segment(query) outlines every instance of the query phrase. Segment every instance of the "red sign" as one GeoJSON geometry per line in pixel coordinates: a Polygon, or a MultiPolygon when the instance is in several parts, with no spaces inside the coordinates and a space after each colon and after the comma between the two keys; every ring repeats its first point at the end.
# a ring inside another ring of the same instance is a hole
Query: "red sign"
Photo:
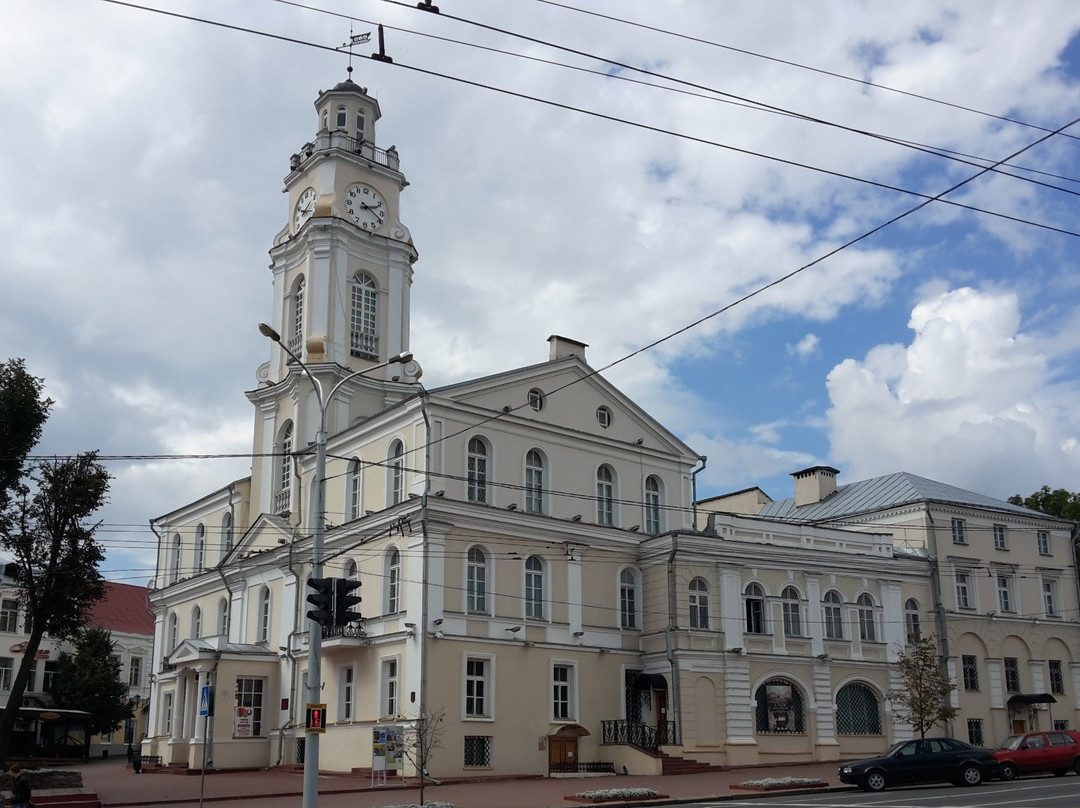
{"type": "MultiPolygon", "coordinates": [[[[27,642],[23,642],[11,646],[10,651],[14,653],[23,653],[26,651],[28,643],[27,642]]],[[[38,650],[35,654],[35,659],[48,659],[50,655],[49,650],[38,650]]]]}

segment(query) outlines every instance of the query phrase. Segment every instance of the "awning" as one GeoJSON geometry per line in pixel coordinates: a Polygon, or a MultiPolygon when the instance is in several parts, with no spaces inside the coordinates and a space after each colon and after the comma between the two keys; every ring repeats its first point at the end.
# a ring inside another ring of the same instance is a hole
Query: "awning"
{"type": "Polygon", "coordinates": [[[552,726],[548,733],[549,737],[578,737],[589,736],[591,733],[584,727],[578,724],[569,724],[571,725],[552,726]]]}
{"type": "Polygon", "coordinates": [[[668,687],[666,678],[661,674],[654,674],[642,673],[634,679],[633,685],[634,691],[644,691],[648,690],[667,691],[668,687]]]}
{"type": "Polygon", "coordinates": [[[1057,700],[1050,694],[1045,693],[1041,694],[1017,694],[1010,697],[1007,702],[1008,706],[1025,705],[1047,703],[1056,703],[1057,700]]]}

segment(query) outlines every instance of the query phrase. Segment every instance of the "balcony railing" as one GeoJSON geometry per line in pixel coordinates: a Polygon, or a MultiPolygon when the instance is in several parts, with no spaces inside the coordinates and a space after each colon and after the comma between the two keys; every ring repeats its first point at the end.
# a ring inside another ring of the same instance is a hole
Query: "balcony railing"
{"type": "Polygon", "coordinates": [[[351,355],[364,358],[373,359],[378,359],[378,335],[356,331],[351,332],[351,355]]]}
{"type": "Polygon", "coordinates": [[[648,751],[655,752],[663,745],[678,743],[674,721],[661,722],[656,726],[622,720],[606,720],[602,722],[602,738],[601,743],[605,745],[622,744],[632,745],[648,751]]]}

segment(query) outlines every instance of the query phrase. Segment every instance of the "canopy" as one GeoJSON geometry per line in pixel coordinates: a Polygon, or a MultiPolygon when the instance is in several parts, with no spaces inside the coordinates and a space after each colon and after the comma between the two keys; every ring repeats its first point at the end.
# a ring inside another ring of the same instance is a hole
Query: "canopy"
{"type": "Polygon", "coordinates": [[[1010,697],[1007,703],[1009,706],[1048,703],[1056,703],[1057,700],[1050,694],[1044,693],[1042,694],[1017,694],[1010,697]]]}

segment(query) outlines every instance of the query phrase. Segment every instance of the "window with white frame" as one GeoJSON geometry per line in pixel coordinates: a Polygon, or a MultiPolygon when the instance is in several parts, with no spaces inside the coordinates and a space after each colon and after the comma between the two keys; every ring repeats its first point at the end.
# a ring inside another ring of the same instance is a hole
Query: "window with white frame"
{"type": "Polygon", "coordinates": [[[1050,535],[1048,531],[1041,531],[1037,531],[1037,544],[1039,554],[1048,556],[1052,554],[1051,550],[1050,535]]]}
{"type": "Polygon", "coordinates": [[[785,636],[792,637],[802,637],[802,613],[799,593],[793,586],[787,586],[781,591],[782,610],[785,636]]]}
{"type": "Polygon", "coordinates": [[[350,347],[352,355],[376,360],[379,356],[378,335],[379,328],[378,317],[378,291],[376,283],[370,275],[361,272],[356,274],[352,280],[351,340],[350,347]]]}
{"type": "Polygon", "coordinates": [[[217,624],[218,634],[224,637],[228,637],[229,633],[230,623],[229,600],[225,597],[221,597],[218,603],[218,615],[217,624]]]}
{"type": "Polygon", "coordinates": [[[142,684],[143,658],[139,656],[131,656],[129,662],[129,672],[128,683],[130,687],[141,688],[142,684]]]}
{"type": "Polygon", "coordinates": [[[288,422],[284,425],[278,445],[278,470],[277,489],[274,502],[275,513],[279,514],[289,510],[291,506],[291,493],[293,469],[293,458],[292,454],[294,436],[292,423],[288,422]]]}
{"type": "Polygon", "coordinates": [[[349,463],[346,478],[346,516],[349,521],[361,518],[362,513],[362,499],[363,481],[362,464],[359,458],[353,457],[349,463]]]}
{"type": "Polygon", "coordinates": [[[176,612],[172,612],[169,617],[168,630],[168,646],[167,653],[171,653],[176,647],[178,643],[178,616],[176,612]]]}
{"type": "Polygon", "coordinates": [[[864,593],[857,598],[858,621],[859,625],[860,639],[869,642],[877,642],[877,637],[875,615],[875,605],[872,596],[867,593],[864,593]]]}
{"type": "Polygon", "coordinates": [[[1005,525],[999,524],[993,524],[994,549],[999,550],[1008,550],[1007,528],[1005,525]]]}
{"type": "Polygon", "coordinates": [[[405,496],[404,467],[404,443],[400,440],[395,440],[390,444],[387,463],[387,505],[394,505],[403,501],[405,496]]]}
{"type": "Polygon", "coordinates": [[[542,559],[538,556],[534,555],[527,558],[525,564],[524,588],[525,614],[526,619],[542,620],[545,618],[544,609],[544,565],[542,559]]]}
{"type": "Polygon", "coordinates": [[[265,586],[260,589],[258,604],[257,627],[257,643],[268,643],[270,636],[271,612],[271,597],[269,588],[265,586]]]}
{"type": "Polygon", "coordinates": [[[542,410],[545,404],[545,397],[543,392],[536,388],[534,388],[528,391],[527,401],[530,408],[538,412],[542,410]]]}
{"type": "Polygon", "coordinates": [[[385,579],[387,588],[385,606],[387,614],[394,614],[401,611],[401,600],[400,596],[401,584],[401,555],[397,547],[392,547],[387,554],[386,559],[385,579]]]}
{"type": "Polygon", "coordinates": [[[226,512],[223,516],[221,522],[221,558],[223,559],[231,552],[233,545],[233,519],[231,513],[226,512]]]}
{"type": "Polygon", "coordinates": [[[173,714],[173,692],[164,693],[162,715],[162,721],[163,733],[167,735],[171,734],[173,714]]]}
{"type": "Polygon", "coordinates": [[[597,518],[598,524],[611,526],[615,524],[614,504],[615,496],[615,482],[616,478],[614,470],[606,464],[598,468],[596,478],[597,518]]]}
{"type": "Polygon", "coordinates": [[[661,481],[656,475],[650,475],[645,482],[644,516],[645,532],[652,535],[660,534],[664,530],[663,519],[663,490],[661,481]]]}
{"type": "Polygon", "coordinates": [[[488,695],[490,690],[491,660],[485,657],[466,657],[465,665],[464,715],[468,718],[489,718],[493,717],[488,695]]]}
{"type": "Polygon", "coordinates": [[[481,503],[489,502],[488,489],[488,447],[485,441],[479,437],[474,437],[469,440],[467,448],[467,497],[469,501],[481,503]]]}
{"type": "Polygon", "coordinates": [[[250,716],[253,736],[263,736],[263,716],[264,680],[259,678],[239,677],[236,679],[235,694],[235,704],[237,708],[245,708],[245,712],[250,716]]]}
{"type": "Polygon", "coordinates": [[[393,717],[400,714],[399,690],[399,668],[397,658],[383,659],[381,665],[381,703],[382,715],[386,717],[393,717]]]}
{"type": "Polygon", "coordinates": [[[999,573],[996,580],[997,582],[998,604],[1001,611],[1007,613],[1015,612],[1015,603],[1013,591],[1013,576],[999,573]]]}
{"type": "Polygon", "coordinates": [[[700,577],[696,577],[689,583],[689,595],[690,627],[697,629],[709,629],[709,594],[707,581],[700,577]]]}
{"type": "Polygon", "coordinates": [[[637,615],[638,601],[638,590],[637,577],[634,571],[630,569],[625,569],[620,572],[619,594],[620,612],[620,627],[624,629],[635,629],[639,628],[637,615]]]}
{"type": "Polygon", "coordinates": [[[544,477],[545,473],[545,460],[538,450],[533,449],[527,453],[525,463],[525,512],[543,514],[545,509],[544,477]]]}
{"type": "Polygon", "coordinates": [[[749,583],[744,591],[745,631],[751,634],[766,634],[765,598],[765,594],[761,586],[756,583],[749,583]]]}
{"type": "Polygon", "coordinates": [[[365,111],[361,109],[356,112],[356,131],[355,135],[358,141],[362,141],[365,139],[366,121],[365,111]]]}
{"type": "Polygon", "coordinates": [[[351,721],[354,716],[354,699],[355,697],[354,666],[346,666],[341,669],[340,673],[341,681],[339,687],[339,710],[340,720],[345,721],[351,721]]]}
{"type": "Polygon", "coordinates": [[[347,124],[347,112],[345,106],[339,106],[337,109],[336,124],[336,129],[344,129],[347,124]]]}
{"type": "Polygon", "coordinates": [[[1045,577],[1042,581],[1042,589],[1044,612],[1045,616],[1050,617],[1061,617],[1058,607],[1058,585],[1056,580],[1045,577]]]}
{"type": "Polygon", "coordinates": [[[10,657],[0,657],[0,690],[5,691],[10,691],[13,679],[14,669],[14,659],[10,657]]]}
{"type": "Polygon", "coordinates": [[[487,613],[488,609],[487,589],[488,579],[488,565],[486,553],[480,548],[473,546],[467,553],[466,609],[470,613],[487,613]]]}
{"type": "Polygon", "coordinates": [[[1050,690],[1051,694],[1060,695],[1065,694],[1065,681],[1063,673],[1063,669],[1062,660],[1056,659],[1049,659],[1048,663],[1050,690]]]}
{"type": "Polygon", "coordinates": [[[908,644],[915,644],[921,640],[921,622],[919,602],[912,598],[905,601],[904,614],[905,632],[908,644]]]}
{"type": "Polygon", "coordinates": [[[823,611],[825,639],[844,640],[843,622],[843,599],[836,590],[829,590],[823,598],[823,611]]]}
{"type": "Polygon", "coordinates": [[[193,571],[197,574],[203,571],[205,567],[206,533],[204,525],[201,522],[197,527],[195,533],[195,548],[194,567],[193,571]]]}
{"type": "Polygon", "coordinates": [[[17,600],[3,599],[0,603],[0,632],[6,632],[13,633],[17,632],[19,605],[17,600]]]}
{"type": "Polygon", "coordinates": [[[552,678],[552,721],[569,721],[576,720],[575,668],[572,664],[564,663],[554,663],[551,668],[552,678]]]}
{"type": "Polygon", "coordinates": [[[952,518],[951,523],[952,539],[954,544],[964,545],[967,544],[966,529],[966,524],[965,520],[957,518],[952,518]]]}
{"type": "Polygon", "coordinates": [[[1005,679],[1005,688],[1007,693],[1017,693],[1021,692],[1019,665],[1018,658],[1012,657],[1004,657],[1003,660],[1005,679]]]}
{"type": "Polygon", "coordinates": [[[970,572],[966,570],[957,570],[954,574],[957,608],[962,609],[967,609],[974,608],[974,604],[972,596],[972,584],[970,572]]]}
{"type": "Polygon", "coordinates": [[[170,576],[170,583],[177,583],[180,579],[182,555],[182,543],[180,533],[175,533],[173,541],[173,554],[170,576]]]}
{"type": "Polygon", "coordinates": [[[191,630],[190,635],[192,639],[199,639],[202,635],[202,611],[200,606],[196,605],[192,608],[191,621],[191,630]]]}
{"type": "Polygon", "coordinates": [[[290,300],[288,346],[293,353],[302,357],[304,337],[305,279],[301,276],[293,288],[293,293],[290,300]]]}
{"type": "Polygon", "coordinates": [[[611,425],[613,417],[612,412],[609,407],[601,405],[596,411],[596,418],[598,423],[601,427],[606,429],[611,425]]]}

